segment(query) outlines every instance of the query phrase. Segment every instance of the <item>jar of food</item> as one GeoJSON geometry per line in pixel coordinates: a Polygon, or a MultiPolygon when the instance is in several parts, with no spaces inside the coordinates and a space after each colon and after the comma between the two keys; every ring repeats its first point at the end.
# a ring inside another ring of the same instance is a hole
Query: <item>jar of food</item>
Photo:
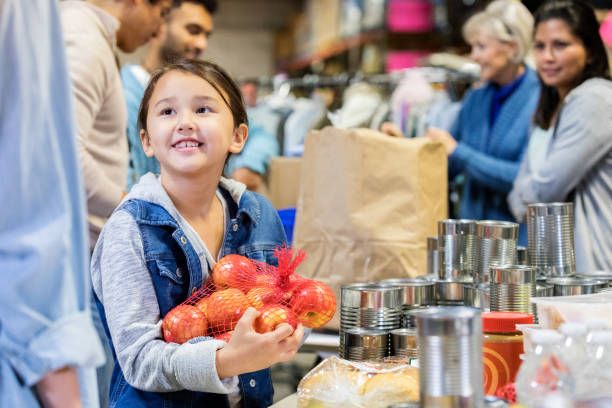
{"type": "Polygon", "coordinates": [[[513,312],[489,312],[482,314],[483,334],[483,353],[485,394],[492,395],[502,386],[514,381],[521,363],[520,356],[523,352],[523,333],[516,328],[516,324],[531,324],[535,320],[532,314],[513,312]]]}

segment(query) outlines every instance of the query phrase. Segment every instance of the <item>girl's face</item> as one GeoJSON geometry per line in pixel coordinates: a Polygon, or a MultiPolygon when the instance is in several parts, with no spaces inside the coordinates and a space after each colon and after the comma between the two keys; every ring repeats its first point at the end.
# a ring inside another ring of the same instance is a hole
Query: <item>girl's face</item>
{"type": "Polygon", "coordinates": [[[209,171],[221,173],[226,159],[229,153],[240,153],[248,136],[248,128],[244,123],[234,128],[234,120],[230,109],[221,96],[209,82],[196,75],[179,71],[170,71],[162,76],[157,83],[151,96],[147,118],[147,131],[141,130],[141,139],[145,153],[148,157],[155,156],[159,161],[163,172],[170,172],[183,175],[191,175],[209,171]]]}
{"type": "Polygon", "coordinates": [[[481,71],[480,75],[483,80],[490,81],[496,83],[501,82],[508,68],[515,65],[511,58],[516,55],[517,49],[516,44],[502,42],[482,30],[474,32],[470,37],[471,53],[471,57],[476,63],[480,65],[481,71]]]}
{"type": "Polygon", "coordinates": [[[572,89],[583,72],[588,60],[587,52],[581,40],[573,34],[566,22],[560,19],[552,19],[540,22],[536,28],[534,45],[535,51],[535,60],[538,73],[545,85],[556,88],[562,96],[572,89]]]}

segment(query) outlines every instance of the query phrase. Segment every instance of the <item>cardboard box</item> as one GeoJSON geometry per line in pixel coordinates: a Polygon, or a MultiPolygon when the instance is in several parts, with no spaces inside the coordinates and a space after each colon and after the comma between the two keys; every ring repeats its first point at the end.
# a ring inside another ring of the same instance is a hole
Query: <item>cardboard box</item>
{"type": "Polygon", "coordinates": [[[273,157],[269,163],[267,189],[267,194],[274,207],[278,209],[296,207],[299,193],[302,157],[273,157]]]}

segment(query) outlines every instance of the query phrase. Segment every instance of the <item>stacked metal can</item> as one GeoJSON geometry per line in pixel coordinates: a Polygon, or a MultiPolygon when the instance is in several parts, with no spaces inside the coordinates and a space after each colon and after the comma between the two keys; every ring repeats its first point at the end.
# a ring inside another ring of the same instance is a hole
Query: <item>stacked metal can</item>
{"type": "Polygon", "coordinates": [[[529,262],[536,267],[538,273],[547,276],[572,276],[576,270],[574,243],[574,216],[573,203],[538,203],[528,205],[527,211],[528,244],[529,262]]]}
{"type": "Polygon", "coordinates": [[[472,276],[474,269],[474,245],[476,230],[476,221],[472,220],[462,220],[448,219],[438,221],[438,276],[440,280],[450,281],[463,279],[467,276],[472,276]]]}
{"type": "Polygon", "coordinates": [[[482,338],[482,322],[479,309],[464,307],[435,307],[422,312],[417,315],[419,354],[419,370],[420,406],[426,408],[451,407],[479,408],[483,406],[483,361],[482,338]]]}
{"type": "Polygon", "coordinates": [[[439,306],[460,306],[464,305],[464,286],[472,283],[472,278],[466,278],[462,280],[447,281],[441,280],[436,281],[436,304],[439,306]]]}
{"type": "Polygon", "coordinates": [[[475,307],[485,312],[490,311],[490,283],[473,283],[464,285],[464,304],[467,306],[475,307]]]}
{"type": "Polygon", "coordinates": [[[578,295],[593,294],[601,291],[609,286],[608,281],[596,279],[589,279],[573,277],[556,277],[547,279],[547,283],[553,285],[553,296],[563,296],[578,295]]]}
{"type": "Polygon", "coordinates": [[[380,281],[380,283],[399,287],[401,288],[401,309],[400,328],[416,328],[415,314],[424,309],[435,304],[435,282],[418,279],[401,279],[388,279],[380,281]]]}
{"type": "Polygon", "coordinates": [[[417,336],[417,330],[415,329],[401,328],[390,331],[390,352],[392,356],[398,356],[410,358],[418,358],[418,352],[419,350],[417,336]]]}
{"type": "Polygon", "coordinates": [[[376,330],[361,328],[352,328],[344,331],[344,349],[343,358],[354,361],[380,360],[388,356],[389,346],[389,332],[384,330],[376,330]]]}
{"type": "Polygon", "coordinates": [[[546,283],[546,281],[542,282],[537,281],[539,282],[536,282],[536,296],[539,297],[550,297],[554,296],[554,285],[546,283]]]}
{"type": "Polygon", "coordinates": [[[477,234],[476,270],[474,276],[474,283],[489,282],[490,268],[500,266],[511,265],[515,264],[517,242],[519,225],[516,223],[501,221],[487,221],[478,221],[476,228],[477,234]]]}
{"type": "Polygon", "coordinates": [[[531,298],[536,296],[536,271],[534,267],[521,265],[515,265],[491,268],[491,274],[490,287],[491,291],[490,302],[490,311],[518,312],[535,314],[535,307],[530,301],[531,298]]]}
{"type": "Polygon", "coordinates": [[[402,291],[400,287],[384,284],[370,284],[349,284],[341,287],[340,342],[339,355],[343,358],[348,358],[347,348],[345,333],[350,329],[359,328],[389,332],[400,327],[402,291]]]}

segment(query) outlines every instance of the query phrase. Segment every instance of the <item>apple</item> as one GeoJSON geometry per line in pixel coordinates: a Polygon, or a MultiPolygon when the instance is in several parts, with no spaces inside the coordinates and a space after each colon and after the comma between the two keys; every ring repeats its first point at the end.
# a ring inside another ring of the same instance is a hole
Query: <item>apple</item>
{"type": "Polygon", "coordinates": [[[224,341],[228,344],[233,333],[233,330],[231,330],[214,336],[215,339],[224,341]]]}
{"type": "MultiPolygon", "coordinates": [[[[288,276],[285,284],[280,284],[284,288],[283,299],[283,303],[290,304],[294,292],[297,287],[303,283],[310,280],[299,275],[293,273],[288,276]]],[[[282,278],[281,281],[282,283],[282,278]]]]}
{"type": "Polygon", "coordinates": [[[224,290],[218,291],[212,294],[207,300],[206,312],[209,324],[212,330],[217,333],[234,329],[237,322],[243,314],[246,309],[251,306],[249,301],[245,294],[240,290],[235,288],[230,288],[224,290]]]}
{"type": "Polygon", "coordinates": [[[188,305],[178,305],[165,315],[162,324],[162,329],[165,342],[181,344],[195,337],[206,335],[207,327],[207,321],[205,315],[196,307],[188,305]]]}
{"type": "Polygon", "coordinates": [[[215,265],[212,271],[212,279],[217,289],[236,288],[243,290],[246,293],[250,288],[254,286],[254,280],[257,273],[257,267],[255,263],[249,259],[243,256],[235,254],[230,254],[220,259],[215,265]]]}
{"type": "Polygon", "coordinates": [[[207,316],[207,304],[208,298],[202,298],[204,299],[200,299],[195,305],[195,307],[199,309],[204,315],[206,318],[207,316]]]}
{"type": "Polygon", "coordinates": [[[272,303],[278,303],[282,294],[276,288],[270,287],[254,287],[247,293],[247,297],[251,305],[257,310],[261,309],[264,305],[272,303]]]}
{"type": "Polygon", "coordinates": [[[336,300],[333,292],[329,286],[322,282],[313,280],[307,280],[295,288],[291,300],[291,308],[295,313],[298,319],[304,326],[314,328],[321,327],[330,321],[335,313],[336,307],[336,300]]]}
{"type": "Polygon", "coordinates": [[[294,313],[288,308],[279,304],[270,304],[265,306],[259,310],[260,314],[256,319],[254,325],[255,331],[259,333],[266,333],[274,330],[279,323],[286,323],[292,326],[294,330],[297,327],[298,321],[294,313]]]}
{"type": "Polygon", "coordinates": [[[278,278],[274,274],[268,273],[261,273],[255,276],[253,286],[256,287],[276,287],[278,278]]]}

